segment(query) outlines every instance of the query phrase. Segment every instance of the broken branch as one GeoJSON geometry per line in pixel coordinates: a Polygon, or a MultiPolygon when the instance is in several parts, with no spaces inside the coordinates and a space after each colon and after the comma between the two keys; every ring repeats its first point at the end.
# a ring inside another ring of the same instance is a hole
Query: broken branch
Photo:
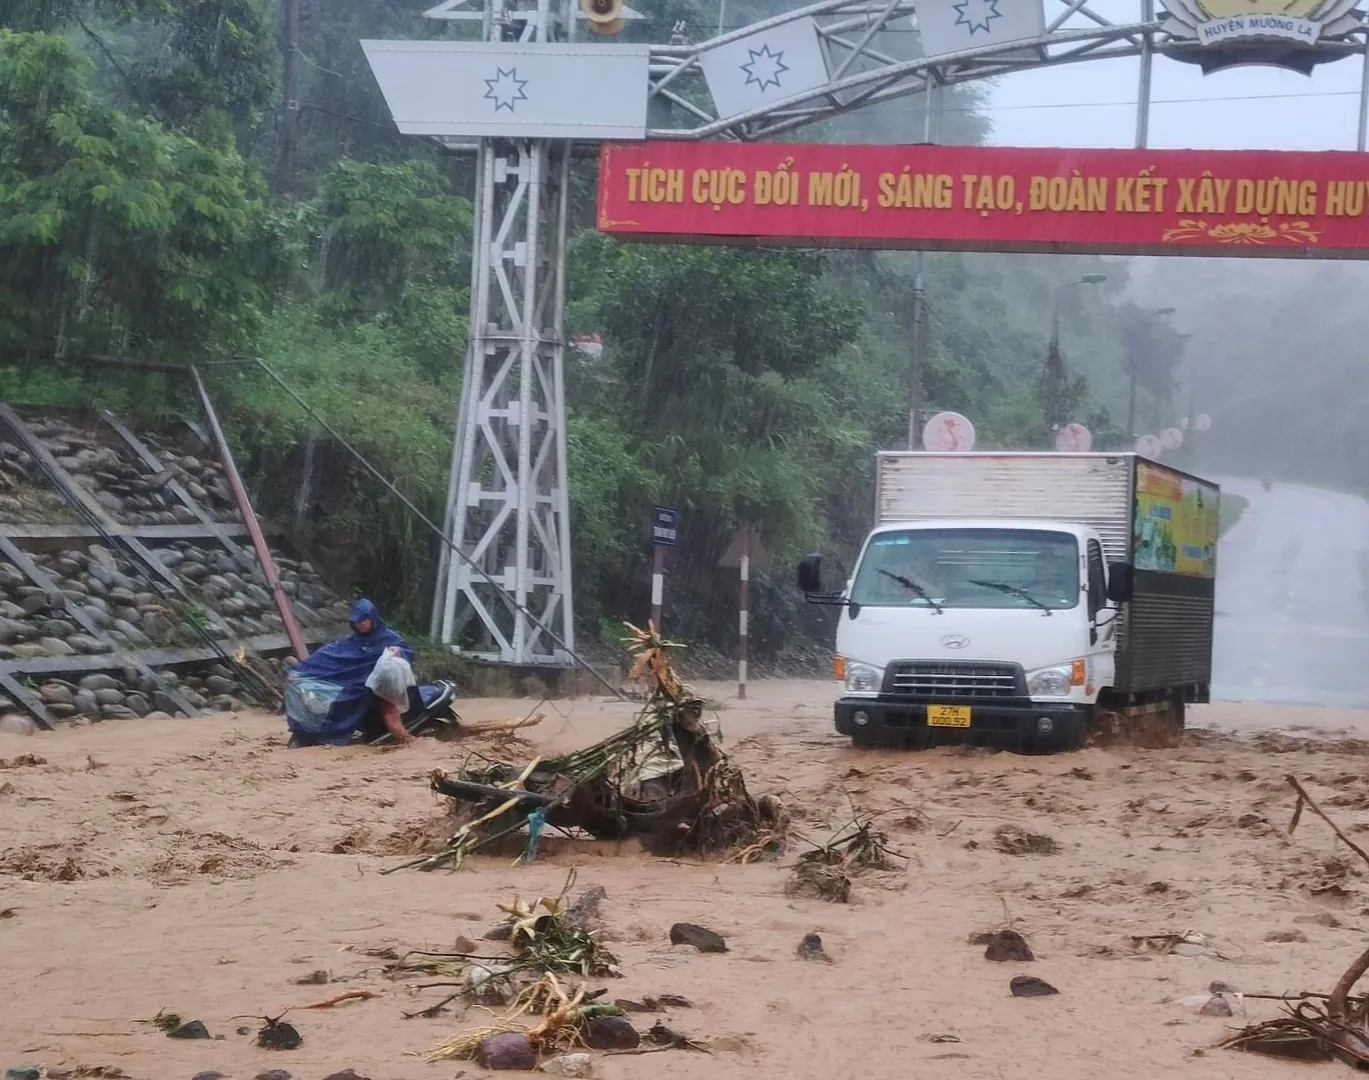
{"type": "Polygon", "coordinates": [[[1357,854],[1365,863],[1369,865],[1369,854],[1347,836],[1336,824],[1317,804],[1305,790],[1296,777],[1289,775],[1285,778],[1299,796],[1299,804],[1290,827],[1290,834],[1297,824],[1300,814],[1301,807],[1303,803],[1326,822],[1336,836],[1357,854]]]}

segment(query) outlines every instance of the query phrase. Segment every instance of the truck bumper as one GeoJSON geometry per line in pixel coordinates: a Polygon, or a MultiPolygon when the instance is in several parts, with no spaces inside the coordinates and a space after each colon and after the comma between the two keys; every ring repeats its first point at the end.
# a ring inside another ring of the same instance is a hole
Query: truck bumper
{"type": "Polygon", "coordinates": [[[930,727],[927,722],[927,704],[884,699],[840,698],[834,706],[835,729],[859,745],[901,744],[922,747],[941,745],[990,745],[1026,751],[1056,751],[1081,747],[1092,709],[1074,704],[1039,705],[1023,700],[978,703],[959,701],[953,703],[972,708],[969,728],[930,727]]]}

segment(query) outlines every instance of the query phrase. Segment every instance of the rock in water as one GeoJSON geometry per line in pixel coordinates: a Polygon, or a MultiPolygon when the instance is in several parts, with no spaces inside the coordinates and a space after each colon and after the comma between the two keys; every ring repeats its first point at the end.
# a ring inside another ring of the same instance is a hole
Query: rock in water
{"type": "Polygon", "coordinates": [[[670,940],[673,945],[688,944],[705,953],[724,953],[728,951],[724,937],[703,927],[689,923],[677,923],[670,928],[670,940]]]}
{"type": "Polygon", "coordinates": [[[8,714],[0,717],[0,733],[23,735],[34,735],[37,731],[37,725],[28,717],[16,714],[8,714]]]}
{"type": "Polygon", "coordinates": [[[821,937],[815,933],[808,933],[802,940],[797,949],[797,956],[803,960],[820,960],[825,961],[830,959],[825,952],[821,937]]]}
{"type": "Polygon", "coordinates": [[[295,1050],[304,1042],[297,1030],[289,1023],[277,1019],[268,1021],[258,1032],[256,1038],[256,1045],[261,1048],[275,1050],[295,1050]]]}
{"type": "Polygon", "coordinates": [[[626,1050],[635,1049],[641,1042],[640,1035],[625,1017],[616,1015],[604,1015],[591,1018],[584,1023],[581,1032],[585,1045],[592,1049],[609,1050],[626,1050]]]}
{"type": "Polygon", "coordinates": [[[1016,976],[1010,982],[1010,993],[1016,997],[1037,997],[1055,995],[1059,993],[1057,989],[1040,979],[1032,976],[1016,976]]]}
{"type": "Polygon", "coordinates": [[[157,691],[153,696],[152,703],[155,707],[154,711],[159,711],[171,716],[182,710],[182,706],[169,694],[163,691],[157,691]]]}
{"type": "Polygon", "coordinates": [[[513,1031],[489,1036],[480,1043],[475,1054],[476,1063],[491,1070],[530,1071],[535,1068],[537,1057],[535,1050],[525,1035],[513,1031]]]}
{"type": "Polygon", "coordinates": [[[323,1079],[326,1080],[370,1080],[370,1077],[359,1075],[350,1067],[339,1072],[333,1073],[323,1079]]]}
{"type": "Polygon", "coordinates": [[[550,1059],[541,1066],[540,1071],[549,1075],[571,1078],[586,1078],[592,1076],[593,1063],[590,1055],[583,1053],[569,1053],[550,1059]]]}
{"type": "Polygon", "coordinates": [[[1199,1015],[1206,1017],[1233,1017],[1232,1007],[1226,997],[1221,994],[1214,994],[1199,1010],[1199,1015]]]}
{"type": "Polygon", "coordinates": [[[1027,943],[1020,933],[1010,930],[1003,930],[995,933],[987,943],[985,958],[997,962],[1020,962],[1033,961],[1035,958],[1027,943]]]}
{"type": "Polygon", "coordinates": [[[201,1021],[195,1020],[183,1024],[168,1032],[168,1037],[179,1039],[211,1039],[210,1033],[201,1021]]]}

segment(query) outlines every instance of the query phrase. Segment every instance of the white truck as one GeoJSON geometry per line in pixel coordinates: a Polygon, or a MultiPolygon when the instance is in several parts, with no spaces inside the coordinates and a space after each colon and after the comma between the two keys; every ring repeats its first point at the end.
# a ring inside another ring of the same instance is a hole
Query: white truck
{"type": "Polygon", "coordinates": [[[875,523],[841,592],[823,593],[821,556],[810,555],[799,565],[798,584],[811,602],[839,605],[835,674],[845,687],[835,706],[835,727],[859,745],[967,742],[1041,751],[1076,749],[1103,711],[1124,718],[1159,712],[1182,727],[1185,704],[1209,701],[1220,491],[1216,485],[1129,453],[954,453],[883,452],[876,455],[875,523]]]}

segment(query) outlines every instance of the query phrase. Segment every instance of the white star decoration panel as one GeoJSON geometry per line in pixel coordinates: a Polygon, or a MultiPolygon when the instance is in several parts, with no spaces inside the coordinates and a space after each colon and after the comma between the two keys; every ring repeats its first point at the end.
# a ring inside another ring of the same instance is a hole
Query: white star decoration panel
{"type": "Polygon", "coordinates": [[[483,136],[625,140],[645,138],[649,51],[647,46],[596,44],[567,45],[433,41],[362,41],[365,53],[401,134],[462,137],[483,136]]]}
{"type": "Polygon", "coordinates": [[[916,14],[925,55],[935,56],[983,46],[1034,38],[1044,33],[1045,24],[1042,0],[916,0],[916,14]]]}
{"type": "Polygon", "coordinates": [[[828,72],[813,19],[802,19],[769,30],[747,36],[702,54],[700,60],[719,118],[727,118],[828,84],[828,72]]]}

